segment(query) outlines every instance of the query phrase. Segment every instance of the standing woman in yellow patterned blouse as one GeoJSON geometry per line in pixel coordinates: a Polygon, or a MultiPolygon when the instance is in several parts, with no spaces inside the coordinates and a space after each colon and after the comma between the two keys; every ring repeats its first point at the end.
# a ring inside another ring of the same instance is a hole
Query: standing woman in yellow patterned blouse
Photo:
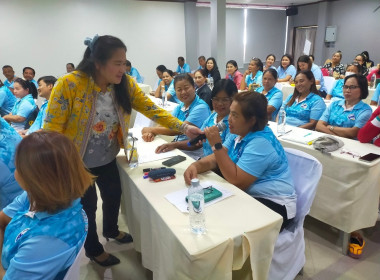
{"type": "MultiPolygon", "coordinates": [[[[58,79],[54,87],[50,98],[44,125],[44,129],[57,131],[69,137],[77,147],[85,164],[96,177],[96,181],[103,201],[103,237],[111,238],[121,243],[128,243],[133,241],[132,236],[119,230],[117,225],[121,194],[121,187],[119,175],[116,163],[116,156],[120,149],[120,144],[126,141],[132,107],[161,125],[186,134],[190,139],[202,132],[198,128],[183,123],[155,105],[141,90],[133,79],[126,75],[126,47],[121,40],[112,36],[96,36],[92,39],[85,39],[87,47],[83,59],[75,70],[58,79]]],[[[89,227],[85,247],[87,257],[101,265],[106,266],[118,264],[120,260],[114,256],[105,252],[98,238],[96,227],[97,196],[94,184],[88,190],[82,199],[83,207],[87,214],[89,227]]]]}

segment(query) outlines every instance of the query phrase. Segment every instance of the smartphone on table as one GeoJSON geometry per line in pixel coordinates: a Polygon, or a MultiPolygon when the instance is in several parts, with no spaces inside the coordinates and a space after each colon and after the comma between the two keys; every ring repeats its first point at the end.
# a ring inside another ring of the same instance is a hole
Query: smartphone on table
{"type": "Polygon", "coordinates": [[[373,153],[369,153],[361,157],[359,157],[359,160],[369,162],[371,162],[379,158],[380,158],[380,155],[378,154],[373,153]]]}
{"type": "Polygon", "coordinates": [[[187,159],[186,158],[186,157],[180,155],[176,155],[178,156],[175,156],[167,160],[162,162],[162,164],[169,167],[179,163],[187,159]]]}

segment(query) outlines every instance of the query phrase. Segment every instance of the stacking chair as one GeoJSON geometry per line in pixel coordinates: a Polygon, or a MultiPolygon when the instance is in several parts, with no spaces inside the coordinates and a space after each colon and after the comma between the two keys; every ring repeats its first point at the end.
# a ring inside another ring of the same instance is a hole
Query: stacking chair
{"type": "Polygon", "coordinates": [[[308,214],[316,193],[317,188],[322,172],[322,166],[319,161],[307,153],[297,150],[289,148],[285,148],[285,150],[292,176],[297,196],[297,205],[296,215],[292,223],[280,233],[275,245],[274,251],[269,273],[269,280],[293,280],[302,269],[305,263],[305,250],[304,231],[303,227],[305,216],[308,214]]]}
{"type": "Polygon", "coordinates": [[[67,272],[63,280],[79,280],[80,272],[80,267],[81,259],[83,258],[84,250],[84,241],[83,244],[73,263],[67,272]]]}
{"type": "Polygon", "coordinates": [[[327,90],[327,93],[330,94],[331,94],[333,88],[334,88],[336,81],[334,77],[325,76],[323,77],[324,79],[324,84],[327,90]]]}
{"type": "Polygon", "coordinates": [[[39,109],[37,105],[34,110],[30,113],[26,119],[26,123],[24,127],[24,129],[29,129],[30,127],[34,122],[39,112],[39,109]]]}

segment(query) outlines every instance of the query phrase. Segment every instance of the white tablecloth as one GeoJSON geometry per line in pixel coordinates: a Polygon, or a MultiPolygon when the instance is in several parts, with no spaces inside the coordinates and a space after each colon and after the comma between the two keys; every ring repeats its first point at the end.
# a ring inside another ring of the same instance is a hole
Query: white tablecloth
{"type": "MultiPolygon", "coordinates": [[[[282,219],[278,214],[267,208],[239,189],[231,185],[211,171],[200,176],[200,180],[209,180],[216,181],[224,188],[230,191],[235,195],[206,208],[206,219],[207,235],[197,236],[190,232],[188,215],[180,212],[177,208],[164,198],[165,195],[185,187],[183,172],[193,160],[188,157],[186,161],[174,166],[177,172],[177,178],[166,182],[154,183],[142,178],[142,168],[161,166],[161,161],[143,164],[135,169],[128,169],[125,157],[120,154],[117,159],[122,185],[122,210],[125,214],[127,225],[134,239],[134,245],[136,250],[142,253],[142,262],[145,267],[153,271],[153,278],[165,280],[190,279],[232,279],[232,270],[240,270],[246,259],[250,258],[253,279],[266,279],[272,256],[275,241],[278,235],[282,219]]],[[[157,136],[153,143],[137,143],[138,151],[146,150],[147,145],[158,145],[165,142],[157,136]]],[[[185,155],[177,150],[180,154],[185,155]]]]}
{"type": "MultiPolygon", "coordinates": [[[[358,141],[340,137],[344,144],[342,148],[327,155],[316,150],[311,146],[297,143],[285,140],[279,137],[281,144],[285,147],[295,148],[310,154],[318,159],[323,164],[323,172],[310,213],[311,216],[319,220],[335,227],[345,232],[351,232],[360,229],[370,227],[375,225],[378,214],[378,210],[380,189],[380,159],[370,163],[360,161],[351,155],[345,154],[341,154],[342,149],[362,156],[371,152],[380,154],[380,148],[372,144],[363,144],[358,141]]],[[[307,130],[297,127],[292,127],[292,132],[308,134],[311,130],[307,130]]],[[[270,127],[276,131],[277,124],[270,121],[270,127]]],[[[312,132],[318,134],[322,135],[324,133],[312,132]]]]}

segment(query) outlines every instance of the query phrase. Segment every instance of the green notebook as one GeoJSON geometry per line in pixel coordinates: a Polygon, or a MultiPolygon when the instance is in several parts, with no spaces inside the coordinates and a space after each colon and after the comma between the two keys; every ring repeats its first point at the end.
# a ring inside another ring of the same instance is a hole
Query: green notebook
{"type": "MultiPolygon", "coordinates": [[[[212,187],[202,189],[204,190],[204,199],[205,203],[206,203],[222,196],[222,193],[218,190],[212,187]]],[[[186,196],[186,202],[188,202],[188,196],[186,196]]]]}

